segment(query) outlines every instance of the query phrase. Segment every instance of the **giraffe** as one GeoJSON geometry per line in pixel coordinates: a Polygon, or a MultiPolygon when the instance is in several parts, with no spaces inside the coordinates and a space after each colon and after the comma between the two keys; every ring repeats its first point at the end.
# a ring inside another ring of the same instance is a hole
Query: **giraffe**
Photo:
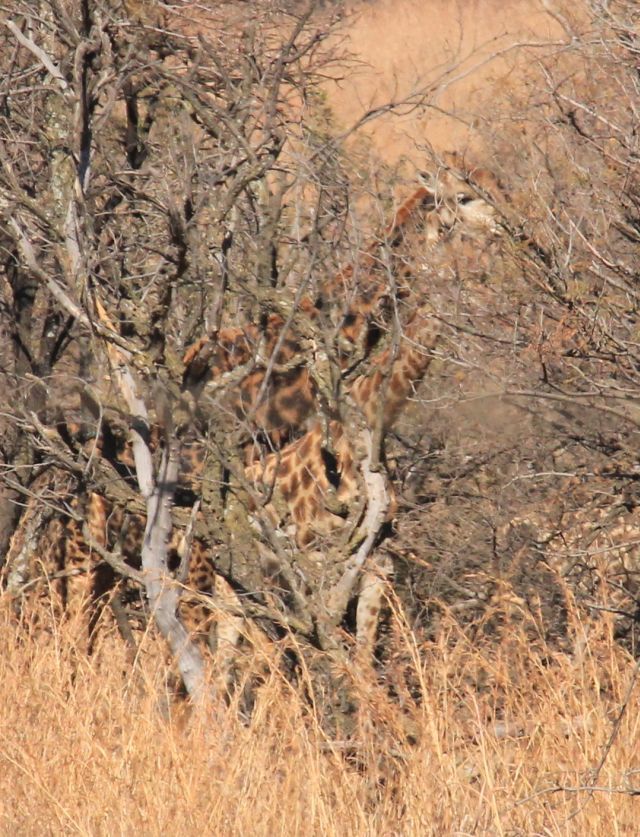
{"type": "MultiPolygon", "coordinates": [[[[306,434],[283,449],[249,465],[245,473],[248,480],[267,489],[269,501],[266,509],[274,526],[291,533],[298,549],[309,549],[348,526],[348,512],[362,491],[356,452],[343,420],[332,418],[326,428],[317,419],[306,434]]],[[[468,184],[448,170],[432,185],[422,185],[397,209],[381,240],[370,245],[366,255],[372,260],[382,258],[384,245],[394,249],[407,238],[411,223],[421,226],[427,248],[439,241],[443,228],[450,230],[458,224],[492,234],[498,231],[495,208],[479,194],[478,188],[498,187],[491,174],[477,169],[468,184]],[[418,222],[415,213],[426,208],[425,216],[418,222]]],[[[348,398],[359,411],[370,431],[378,425],[382,435],[392,427],[413,388],[426,373],[439,333],[438,324],[427,307],[422,307],[410,322],[397,355],[388,347],[372,358],[372,372],[358,376],[351,384],[345,381],[348,398]]],[[[362,574],[356,616],[357,641],[365,659],[371,659],[384,588],[384,576],[391,572],[387,566],[362,574]]],[[[391,491],[387,519],[393,518],[396,502],[391,491]]]]}
{"type": "MultiPolygon", "coordinates": [[[[29,497],[20,525],[14,532],[0,575],[2,587],[11,599],[16,616],[23,618],[32,630],[49,632],[62,622],[72,627],[77,644],[90,655],[93,651],[98,629],[109,625],[117,628],[135,658],[141,641],[148,631],[148,617],[143,603],[140,547],[145,531],[146,518],[141,511],[131,510],[94,491],[78,495],[72,474],[52,464],[39,473],[28,488],[29,497]]],[[[175,527],[167,551],[168,569],[175,583],[186,591],[179,601],[179,615],[189,634],[210,649],[215,685],[224,693],[231,691],[238,646],[243,637],[250,635],[253,645],[260,645],[260,637],[240,615],[242,608],[236,592],[219,571],[214,571],[210,543],[197,536],[187,544],[182,527],[175,527]]],[[[125,448],[118,452],[118,464],[130,467],[130,452],[125,448]]]]}
{"type": "MultiPolygon", "coordinates": [[[[327,450],[325,433],[319,421],[302,437],[286,447],[247,467],[244,474],[252,484],[267,489],[269,497],[266,512],[277,529],[290,531],[299,550],[312,550],[319,545],[330,543],[331,536],[353,524],[348,514],[361,492],[358,455],[353,437],[344,421],[333,419],[328,423],[332,451],[327,450]]],[[[349,390],[348,399],[359,413],[370,433],[379,425],[381,430],[381,442],[394,423],[414,388],[425,374],[431,362],[440,331],[439,323],[425,306],[416,312],[402,335],[400,347],[395,353],[391,346],[383,350],[374,359],[372,372],[356,377],[349,390]]],[[[389,566],[380,563],[361,576],[356,614],[357,647],[363,660],[371,660],[384,591],[384,577],[390,574],[389,566]]],[[[397,508],[395,496],[387,480],[389,495],[385,519],[390,523],[397,508]]]]}
{"type": "MultiPolygon", "coordinates": [[[[337,497],[346,503],[353,499],[356,489],[356,481],[353,475],[353,459],[341,421],[330,422],[331,434],[339,461],[333,467],[335,474],[322,461],[323,442],[321,422],[315,421],[307,433],[283,449],[247,466],[246,477],[266,485],[278,484],[280,492],[289,505],[289,512],[296,525],[296,540],[301,547],[314,541],[313,526],[331,531],[333,513],[317,515],[323,504],[318,495],[330,493],[334,483],[338,483],[337,497]]],[[[427,244],[437,243],[443,229],[458,223],[493,233],[497,231],[496,209],[479,195],[478,187],[494,192],[500,188],[492,174],[483,169],[473,169],[468,183],[450,169],[429,178],[431,185],[422,185],[402,203],[384,229],[382,236],[365,249],[366,263],[369,267],[381,259],[380,252],[385,245],[396,246],[406,237],[408,225],[416,222],[416,214],[423,214],[420,223],[424,227],[427,244]]],[[[348,395],[363,414],[370,427],[374,425],[379,407],[383,403],[382,430],[388,430],[396,419],[412,388],[426,372],[437,337],[437,323],[424,306],[413,317],[403,336],[402,347],[396,358],[389,347],[373,357],[375,368],[371,375],[358,375],[351,384],[345,379],[348,395]],[[391,360],[392,367],[388,377],[384,370],[391,360]],[[379,398],[384,385],[384,398],[379,398]]],[[[354,269],[350,266],[326,286],[334,289],[354,269]]],[[[449,155],[450,165],[459,165],[459,157],[449,155]]],[[[370,303],[371,296],[365,296],[365,306],[370,303]]]]}

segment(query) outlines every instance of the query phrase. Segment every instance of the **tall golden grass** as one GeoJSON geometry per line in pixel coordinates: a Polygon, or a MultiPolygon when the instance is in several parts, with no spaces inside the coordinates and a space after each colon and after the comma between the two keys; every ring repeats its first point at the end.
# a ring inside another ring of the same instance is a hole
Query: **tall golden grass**
{"type": "MultiPolygon", "coordinates": [[[[297,688],[273,664],[264,676],[249,719],[235,704],[199,715],[167,694],[167,670],[149,637],[133,665],[116,634],[104,632],[92,657],[81,651],[78,630],[68,622],[30,636],[15,626],[6,607],[0,614],[0,834],[288,835],[403,835],[494,834],[595,835],[636,834],[640,817],[630,788],[640,786],[640,722],[637,709],[640,685],[634,690],[602,769],[594,776],[635,673],[633,660],[613,641],[606,625],[596,629],[568,655],[534,642],[524,624],[503,630],[503,636],[471,641],[445,614],[436,640],[419,644],[396,612],[388,639],[394,646],[385,679],[346,666],[334,675],[348,684],[358,710],[349,740],[336,740],[316,715],[307,683],[297,688]],[[393,676],[411,686],[389,688],[393,676]]],[[[574,614],[575,636],[584,628],[574,614]]]]}

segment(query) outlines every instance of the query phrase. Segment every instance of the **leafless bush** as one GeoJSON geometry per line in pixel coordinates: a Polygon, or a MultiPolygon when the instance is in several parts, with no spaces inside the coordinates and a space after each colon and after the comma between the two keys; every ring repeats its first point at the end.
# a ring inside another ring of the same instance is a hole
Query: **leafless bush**
{"type": "MultiPolygon", "coordinates": [[[[571,647],[566,598],[574,595],[592,619],[611,618],[618,636],[633,646],[637,619],[637,295],[640,194],[637,172],[638,44],[631,4],[594,4],[577,14],[555,13],[565,37],[545,50],[536,45],[524,88],[510,90],[502,108],[474,114],[488,151],[482,172],[470,158],[433,153],[430,209],[441,225],[433,236],[422,214],[398,235],[393,212],[363,232],[353,221],[352,165],[331,122],[324,84],[348,67],[331,35],[332,11],[264,3],[203,9],[86,0],[81,5],[43,0],[3,7],[0,152],[2,388],[10,406],[1,413],[5,498],[0,533],[4,553],[27,498],[39,498],[40,515],[21,518],[19,553],[33,552],[29,537],[62,518],[78,531],[88,514],[79,499],[97,495],[109,501],[108,535],[93,550],[124,576],[122,602],[138,587],[140,554],[148,597],[194,696],[204,689],[201,656],[176,618],[179,585],[187,576],[184,565],[199,550],[241,597],[224,607],[274,640],[285,636],[343,662],[353,618],[348,606],[374,553],[383,577],[393,563],[399,592],[422,634],[437,639],[441,614],[454,612],[477,637],[506,634],[513,619],[537,642],[571,647]],[[304,551],[281,523],[287,499],[247,478],[246,462],[263,463],[307,432],[311,415],[321,424],[328,482],[338,483],[332,420],[353,434],[360,499],[348,510],[332,495],[327,502],[346,526],[304,551]],[[368,427],[349,397],[358,376],[373,376],[381,357],[391,369],[412,314],[427,300],[442,332],[436,359],[398,428],[384,425],[385,396],[368,427]],[[492,233],[458,223],[468,201],[490,204],[497,220],[492,233]],[[401,497],[392,540],[386,518],[392,481],[401,497]],[[455,212],[439,198],[448,183],[460,184],[455,212]],[[146,534],[133,549],[126,540],[142,520],[146,534]],[[187,534],[177,547],[171,533],[187,534]]],[[[408,107],[427,102],[425,91],[406,98],[408,107]]],[[[394,669],[382,642],[379,656],[394,669]]]]}

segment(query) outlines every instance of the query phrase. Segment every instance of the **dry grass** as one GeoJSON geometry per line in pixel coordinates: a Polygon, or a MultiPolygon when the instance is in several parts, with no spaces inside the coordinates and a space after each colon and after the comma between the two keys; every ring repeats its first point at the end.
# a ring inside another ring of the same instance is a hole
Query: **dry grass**
{"type": "Polygon", "coordinates": [[[591,797],[582,789],[600,760],[634,671],[632,660],[609,640],[605,630],[593,634],[582,654],[569,656],[538,648],[516,627],[505,632],[502,642],[472,643],[451,623],[440,628],[441,641],[420,648],[397,620],[394,641],[402,644],[388,666],[413,682],[413,690],[399,690],[391,700],[387,690],[362,676],[349,674],[360,708],[353,744],[331,741],[322,730],[308,701],[274,669],[261,689],[250,722],[241,722],[235,706],[206,718],[190,714],[175,701],[163,712],[163,668],[153,654],[141,655],[133,670],[117,637],[104,636],[99,652],[90,658],[76,651],[70,626],[29,640],[19,637],[6,612],[1,618],[0,834],[204,834],[239,835],[612,834],[637,833],[637,804],[626,791],[640,780],[640,723],[635,692],[591,797]]]}

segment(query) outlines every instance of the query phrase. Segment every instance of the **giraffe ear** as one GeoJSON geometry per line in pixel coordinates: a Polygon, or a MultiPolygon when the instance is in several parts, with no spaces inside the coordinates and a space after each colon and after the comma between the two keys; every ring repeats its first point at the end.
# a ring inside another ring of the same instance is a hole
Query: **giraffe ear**
{"type": "Polygon", "coordinates": [[[424,171],[419,171],[418,174],[418,179],[421,185],[425,187],[435,194],[436,180],[432,172],[424,171]]]}

